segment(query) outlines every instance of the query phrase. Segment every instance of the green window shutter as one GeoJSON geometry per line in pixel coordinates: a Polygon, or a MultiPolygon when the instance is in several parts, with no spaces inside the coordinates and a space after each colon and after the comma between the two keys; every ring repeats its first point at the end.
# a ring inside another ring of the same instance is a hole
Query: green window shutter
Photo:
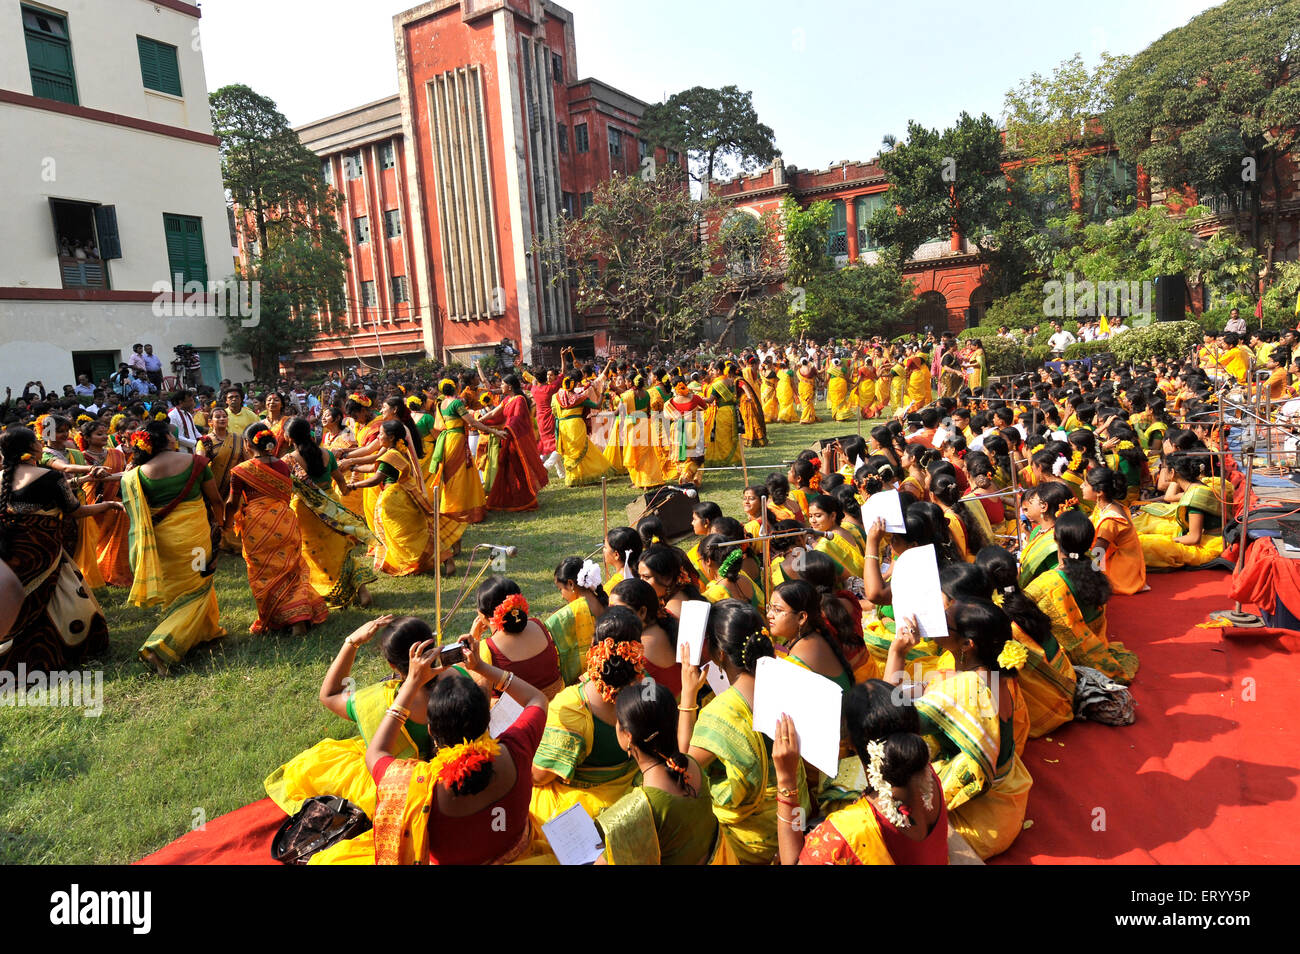
{"type": "Polygon", "coordinates": [[[165,233],[169,264],[169,275],[174,283],[174,275],[181,274],[182,282],[197,281],[206,283],[208,279],[205,253],[203,245],[201,219],[194,217],[164,214],[165,233]]]}
{"type": "Polygon", "coordinates": [[[78,106],[78,101],[67,23],[64,18],[42,10],[22,7],[22,16],[33,95],[78,106]]]}
{"type": "Polygon", "coordinates": [[[137,36],[137,44],[140,60],[143,86],[146,88],[178,96],[182,95],[178,63],[177,48],[142,36],[137,36]]]}

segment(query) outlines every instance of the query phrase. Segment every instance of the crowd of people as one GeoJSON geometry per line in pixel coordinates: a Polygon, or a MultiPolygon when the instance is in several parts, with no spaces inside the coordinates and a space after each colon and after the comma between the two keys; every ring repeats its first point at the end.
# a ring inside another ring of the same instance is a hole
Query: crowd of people
{"type": "Polygon", "coordinates": [[[132,605],[161,607],[140,658],[164,675],[195,646],[224,634],[213,572],[221,552],[241,553],[258,611],[253,632],[305,630],[338,606],[365,605],[384,576],[452,572],[463,533],[487,514],[533,511],[550,471],[571,486],[625,474],[637,488],[670,484],[693,489],[693,541],[671,541],[657,516],[607,532],[601,562],[574,555],[556,564],[557,611],[533,614],[549,598],[494,575],[477,590],[477,620],[458,646],[438,647],[425,620],[382,616],[350,635],[322,682],[321,703],[359,728],[358,739],[324,741],[273,772],[266,791],[291,815],[315,794],[343,795],[373,819],[372,830],[317,853],[312,862],[477,863],[549,859],[541,825],[580,804],[602,830],[605,863],[948,863],[950,856],[988,858],[1006,850],[1021,830],[1031,778],[1022,760],[1024,743],[1075,719],[1079,688],[1112,693],[1121,723],[1140,661],[1107,627],[1109,601],[1145,592],[1147,570],[1209,565],[1221,554],[1231,491],[1220,468],[1215,395],[1257,366],[1291,369],[1291,334],[1247,353],[1233,334],[1213,337],[1186,359],[1036,373],[991,382],[979,341],[841,342],[811,347],[584,363],[565,351],[558,367],[422,380],[412,374],[328,382],[313,392],[289,382],[257,394],[236,386],[89,408],[83,396],[23,395],[0,439],[0,555],[24,592],[0,664],[62,670],[105,648],[109,634],[93,593],[104,586],[127,588],[132,605]],[[771,739],[751,724],[759,661],[775,656],[823,676],[844,694],[840,770],[834,777],[803,761],[794,725],[784,719],[771,739]],[[707,468],[735,466],[780,423],[814,423],[821,409],[833,420],[872,420],[864,435],[805,450],[787,467],[761,474],[734,499],[707,499],[707,468]],[[948,635],[931,637],[893,611],[899,556],[925,547],[939,574],[948,635]],[[343,689],[360,647],[374,638],[394,677],[352,693],[343,689]],[[681,654],[677,629],[689,601],[712,603],[700,665],[681,654]],[[877,494],[897,494],[902,525],[863,521],[863,507],[877,494]],[[507,697],[522,711],[506,730],[488,733],[492,707],[507,697]]]}

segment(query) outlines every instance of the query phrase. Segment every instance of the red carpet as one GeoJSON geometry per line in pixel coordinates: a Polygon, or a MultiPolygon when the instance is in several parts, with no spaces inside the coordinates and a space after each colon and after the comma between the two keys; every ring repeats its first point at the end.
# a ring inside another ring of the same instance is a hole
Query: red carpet
{"type": "MultiPolygon", "coordinates": [[[[1205,571],[1150,575],[1151,592],[1112,600],[1109,631],[1140,655],[1141,667],[1132,689],[1138,705],[1138,721],[1128,728],[1076,722],[1028,745],[1025,761],[1034,780],[1027,816],[1034,823],[996,863],[1118,863],[1217,864],[1294,863],[1300,855],[1300,734],[1293,732],[1296,688],[1300,683],[1300,636],[1284,631],[1196,629],[1211,610],[1231,608],[1228,574],[1205,571]]],[[[142,860],[140,864],[270,864],[270,840],[285,816],[267,798],[212,821],[142,860]]]]}
{"type": "Polygon", "coordinates": [[[1137,706],[1137,723],[1126,728],[1075,722],[1028,744],[1025,762],[1034,780],[1026,816],[1034,823],[996,863],[1056,863],[1267,864],[1294,863],[1300,856],[1300,737],[1294,732],[1295,690],[1300,683],[1300,660],[1295,633],[1195,628],[1212,610],[1231,609],[1228,574],[1210,571],[1149,575],[1150,593],[1113,598],[1109,612],[1110,634],[1138,653],[1142,665],[1132,687],[1137,706]]]}

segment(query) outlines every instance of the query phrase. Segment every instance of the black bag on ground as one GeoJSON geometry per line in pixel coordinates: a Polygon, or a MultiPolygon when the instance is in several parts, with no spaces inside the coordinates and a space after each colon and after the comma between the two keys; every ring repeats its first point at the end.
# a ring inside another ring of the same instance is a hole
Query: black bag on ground
{"type": "Polygon", "coordinates": [[[283,822],[273,838],[271,852],[273,859],[288,865],[306,865],[312,855],[340,841],[352,838],[372,828],[371,821],[358,806],[338,796],[317,796],[306,800],[298,812],[283,822]]]}

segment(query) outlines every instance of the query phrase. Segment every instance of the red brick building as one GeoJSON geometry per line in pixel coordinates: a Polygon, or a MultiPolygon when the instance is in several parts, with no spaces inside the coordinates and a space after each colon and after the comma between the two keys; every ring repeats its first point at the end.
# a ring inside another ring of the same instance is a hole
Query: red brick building
{"type": "MultiPolygon", "coordinates": [[[[303,143],[322,157],[322,173],[341,193],[340,225],[349,239],[348,314],[333,316],[337,333],[323,338],[300,362],[380,363],[380,359],[433,357],[466,361],[509,339],[527,360],[554,360],[562,344],[587,355],[608,345],[600,321],[577,315],[568,286],[557,284],[531,250],[535,239],[548,236],[560,214],[578,215],[590,203],[597,184],[614,174],[636,174],[651,147],[636,134],[645,103],[578,72],[572,13],[546,0],[432,0],[393,17],[399,80],[398,95],[298,127],[303,143]]],[[[656,162],[683,161],[659,149],[656,162]]]]}

